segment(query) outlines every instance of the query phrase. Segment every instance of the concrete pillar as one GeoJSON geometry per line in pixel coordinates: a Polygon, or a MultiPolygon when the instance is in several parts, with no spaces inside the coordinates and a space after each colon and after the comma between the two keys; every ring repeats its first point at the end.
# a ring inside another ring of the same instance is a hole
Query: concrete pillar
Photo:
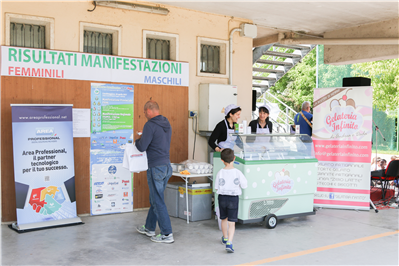
{"type": "MultiPolygon", "coordinates": [[[[374,61],[399,58],[399,43],[396,45],[325,45],[324,50],[324,64],[340,65],[374,61]]],[[[325,33],[323,38],[345,38],[349,39],[356,38],[399,38],[399,18],[392,20],[358,26],[325,33]]]]}

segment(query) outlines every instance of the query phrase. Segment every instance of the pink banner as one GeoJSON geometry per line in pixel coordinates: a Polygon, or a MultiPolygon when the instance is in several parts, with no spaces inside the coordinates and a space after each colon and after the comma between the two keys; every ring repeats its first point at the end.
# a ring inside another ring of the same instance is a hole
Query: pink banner
{"type": "Polygon", "coordinates": [[[369,208],[369,202],[362,202],[348,201],[330,200],[321,200],[315,199],[314,202],[315,204],[332,205],[339,205],[352,206],[361,207],[365,207],[369,208]]]}
{"type": "Polygon", "coordinates": [[[316,157],[319,161],[329,161],[350,162],[369,163],[371,160],[371,142],[359,141],[342,141],[320,140],[313,140],[314,144],[315,151],[316,157]]]}
{"type": "Polygon", "coordinates": [[[362,194],[369,194],[370,192],[370,190],[352,189],[348,189],[330,188],[320,187],[316,189],[318,190],[316,191],[323,192],[327,192],[344,193],[362,194]]]}
{"type": "Polygon", "coordinates": [[[314,143],[315,155],[319,162],[318,169],[317,190],[314,197],[314,205],[324,207],[339,208],[341,207],[368,210],[369,206],[371,147],[372,123],[372,87],[348,87],[343,88],[318,88],[314,90],[314,109],[312,138],[314,143]]]}

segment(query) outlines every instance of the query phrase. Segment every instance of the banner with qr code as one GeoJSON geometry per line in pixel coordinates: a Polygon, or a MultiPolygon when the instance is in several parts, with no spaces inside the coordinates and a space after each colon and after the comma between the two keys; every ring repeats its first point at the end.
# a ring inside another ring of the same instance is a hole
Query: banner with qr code
{"type": "Polygon", "coordinates": [[[75,190],[74,156],[72,114],[72,105],[28,105],[12,104],[12,131],[15,187],[16,193],[17,221],[18,225],[34,224],[34,227],[41,227],[39,223],[44,223],[48,226],[62,225],[61,219],[68,222],[80,220],[77,216],[75,190]]]}

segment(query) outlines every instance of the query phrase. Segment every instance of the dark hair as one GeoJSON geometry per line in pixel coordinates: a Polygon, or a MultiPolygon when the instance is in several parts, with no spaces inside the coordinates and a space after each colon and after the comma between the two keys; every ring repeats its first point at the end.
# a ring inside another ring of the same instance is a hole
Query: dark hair
{"type": "Polygon", "coordinates": [[[259,112],[263,112],[269,114],[269,110],[265,107],[264,108],[263,106],[259,108],[259,112]]]}
{"type": "Polygon", "coordinates": [[[223,149],[221,153],[221,158],[224,162],[228,163],[232,163],[230,162],[234,161],[234,151],[232,149],[226,148],[227,149],[223,149]]]}
{"type": "Polygon", "coordinates": [[[236,108],[231,110],[230,111],[225,117],[225,119],[229,118],[231,113],[233,115],[239,111],[241,111],[241,108],[239,107],[236,108]]]}
{"type": "MultiPolygon", "coordinates": [[[[262,106],[262,107],[259,108],[259,112],[263,112],[269,114],[269,110],[267,108],[262,106]]],[[[266,120],[266,126],[269,122],[269,117],[267,117],[266,120]]]]}

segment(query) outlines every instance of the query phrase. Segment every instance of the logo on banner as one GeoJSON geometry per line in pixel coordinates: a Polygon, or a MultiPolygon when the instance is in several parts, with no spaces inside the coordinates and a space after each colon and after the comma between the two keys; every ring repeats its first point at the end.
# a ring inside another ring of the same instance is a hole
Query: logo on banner
{"type": "Polygon", "coordinates": [[[275,173],[275,179],[272,181],[271,185],[274,192],[280,195],[284,195],[288,193],[292,190],[294,183],[294,181],[290,178],[290,174],[289,171],[282,169],[283,170],[275,173]]]}
{"type": "Polygon", "coordinates": [[[50,215],[58,211],[62,207],[62,203],[65,201],[65,197],[60,187],[51,186],[47,187],[42,187],[34,189],[32,191],[29,203],[34,211],[43,215],[50,215]]]}
{"type": "Polygon", "coordinates": [[[332,112],[326,115],[324,121],[325,127],[329,132],[338,134],[342,133],[346,135],[350,135],[355,133],[362,127],[363,123],[363,118],[362,114],[356,112],[356,110],[351,106],[342,107],[340,106],[335,106],[332,111],[332,112]]]}
{"type": "Polygon", "coordinates": [[[36,135],[53,135],[54,133],[54,128],[50,127],[45,127],[47,128],[36,128],[36,135]]]}
{"type": "Polygon", "coordinates": [[[354,100],[350,98],[346,95],[349,90],[339,99],[332,99],[330,102],[330,108],[331,112],[326,115],[324,119],[325,128],[332,133],[350,135],[355,133],[362,127],[363,123],[363,115],[357,112],[356,111],[356,104],[354,100]]]}
{"type": "Polygon", "coordinates": [[[108,172],[111,174],[115,174],[117,171],[117,169],[115,165],[112,165],[108,168],[108,172]]]}

